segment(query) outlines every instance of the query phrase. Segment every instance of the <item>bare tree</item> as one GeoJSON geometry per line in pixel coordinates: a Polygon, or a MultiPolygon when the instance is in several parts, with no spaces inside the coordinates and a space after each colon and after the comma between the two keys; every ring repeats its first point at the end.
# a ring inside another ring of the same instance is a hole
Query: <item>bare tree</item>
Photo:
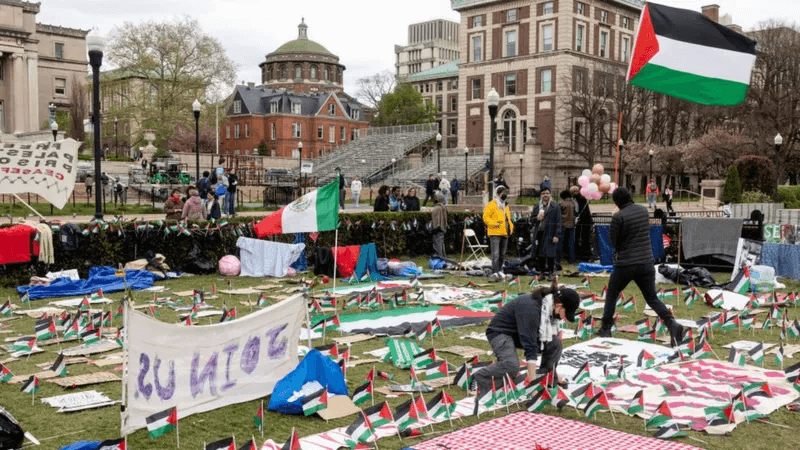
{"type": "Polygon", "coordinates": [[[369,76],[358,79],[357,83],[358,89],[356,95],[358,99],[364,102],[370,107],[377,110],[381,99],[384,95],[392,92],[396,85],[395,75],[390,71],[386,70],[369,76]]]}
{"type": "Polygon", "coordinates": [[[83,120],[88,118],[88,92],[85,84],[79,82],[77,77],[73,77],[70,93],[70,103],[69,112],[71,120],[69,136],[78,141],[84,141],[85,137],[83,120]]]}

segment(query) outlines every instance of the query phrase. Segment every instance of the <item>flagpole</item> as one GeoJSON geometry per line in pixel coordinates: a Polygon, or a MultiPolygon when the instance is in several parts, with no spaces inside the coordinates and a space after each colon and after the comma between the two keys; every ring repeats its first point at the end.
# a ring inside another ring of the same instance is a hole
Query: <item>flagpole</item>
{"type": "MultiPolygon", "coordinates": [[[[334,259],[333,276],[333,283],[332,294],[335,299],[337,275],[338,261],[338,231],[339,227],[338,220],[338,212],[337,214],[337,225],[335,231],[334,259]]],[[[334,304],[335,314],[338,314],[338,304],[334,299],[334,304]]]]}
{"type": "Polygon", "coordinates": [[[263,438],[263,429],[264,425],[263,420],[264,422],[263,407],[263,399],[261,402],[261,424],[259,428],[260,428],[261,437],[263,438]]]}
{"type": "Polygon", "coordinates": [[[177,447],[179,450],[179,420],[176,420],[176,437],[177,447]]]}
{"type": "MultiPolygon", "coordinates": [[[[122,406],[121,411],[121,427],[123,429],[128,416],[127,411],[127,392],[128,370],[128,326],[129,310],[128,312],[127,292],[121,299],[123,310],[123,315],[122,319],[123,323],[123,344],[122,353],[123,355],[121,393],[121,402],[122,406]]],[[[125,436],[127,440],[127,432],[125,436]]]]}
{"type": "Polygon", "coordinates": [[[371,396],[372,407],[373,405],[374,407],[374,382],[376,374],[375,370],[375,366],[373,363],[372,372],[372,379],[371,381],[373,385],[372,388],[373,388],[373,392],[371,396]]]}
{"type": "MultiPolygon", "coordinates": [[[[309,348],[309,352],[312,348],[312,337],[313,329],[311,328],[310,317],[308,309],[307,300],[308,298],[307,293],[304,297],[304,308],[306,317],[306,321],[308,329],[307,342],[309,348]]],[[[263,429],[262,431],[262,438],[263,436],[263,429]]],[[[262,403],[263,406],[263,400],[262,403]]]]}

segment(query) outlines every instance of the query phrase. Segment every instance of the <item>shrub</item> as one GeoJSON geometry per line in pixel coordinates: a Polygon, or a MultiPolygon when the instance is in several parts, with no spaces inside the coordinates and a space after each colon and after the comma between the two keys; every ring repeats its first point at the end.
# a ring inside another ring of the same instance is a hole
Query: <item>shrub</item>
{"type": "Polygon", "coordinates": [[[722,198],[722,202],[741,203],[742,201],[742,191],[737,168],[731,165],[728,169],[727,175],[723,189],[722,198]]]}
{"type": "Polygon", "coordinates": [[[772,194],[775,184],[775,177],[776,171],[774,162],[767,157],[752,155],[744,155],[734,162],[740,177],[742,191],[753,191],[757,190],[766,194],[772,194]]]}
{"type": "Polygon", "coordinates": [[[772,203],[772,197],[760,191],[747,191],[742,194],[742,203],[772,203]]]}
{"type": "Polygon", "coordinates": [[[778,191],[779,197],[779,201],[783,203],[785,208],[790,209],[800,209],[800,185],[796,185],[792,186],[779,186],[778,191]]]}

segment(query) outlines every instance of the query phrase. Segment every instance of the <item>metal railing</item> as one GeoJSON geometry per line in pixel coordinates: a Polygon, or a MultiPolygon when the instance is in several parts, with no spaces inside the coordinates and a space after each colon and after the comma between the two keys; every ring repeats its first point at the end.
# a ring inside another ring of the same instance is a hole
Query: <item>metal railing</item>
{"type": "Polygon", "coordinates": [[[435,131],[438,125],[434,122],[430,123],[413,125],[404,125],[380,127],[372,127],[362,130],[363,136],[380,135],[414,132],[422,132],[435,131]]]}

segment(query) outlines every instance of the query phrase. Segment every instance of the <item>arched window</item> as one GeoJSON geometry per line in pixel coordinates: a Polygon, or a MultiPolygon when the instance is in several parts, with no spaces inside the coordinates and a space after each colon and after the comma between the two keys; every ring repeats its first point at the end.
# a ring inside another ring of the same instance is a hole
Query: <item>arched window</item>
{"type": "Polygon", "coordinates": [[[509,145],[509,152],[515,152],[517,147],[516,143],[517,139],[517,124],[516,115],[513,110],[509,110],[504,113],[503,117],[504,129],[504,138],[505,142],[509,145]]]}
{"type": "Polygon", "coordinates": [[[310,70],[310,79],[312,80],[316,80],[317,78],[317,68],[316,66],[312,66],[310,70]]]}
{"type": "Polygon", "coordinates": [[[285,65],[281,65],[283,66],[280,66],[280,79],[286,79],[287,77],[287,69],[285,65]]]}
{"type": "Polygon", "coordinates": [[[302,78],[302,71],[301,66],[297,65],[299,66],[295,66],[294,73],[294,78],[298,79],[302,78]]]}
{"type": "Polygon", "coordinates": [[[272,67],[268,67],[266,71],[266,81],[272,80],[272,67]]]}

